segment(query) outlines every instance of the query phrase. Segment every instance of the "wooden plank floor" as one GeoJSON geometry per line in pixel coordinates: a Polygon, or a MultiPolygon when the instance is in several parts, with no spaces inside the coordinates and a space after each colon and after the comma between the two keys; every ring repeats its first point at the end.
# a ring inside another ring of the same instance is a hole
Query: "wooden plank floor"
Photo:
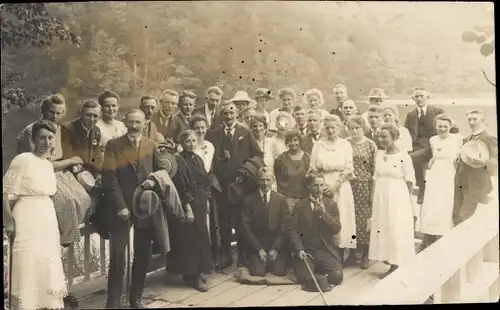
{"type": "MultiPolygon", "coordinates": [[[[233,275],[234,267],[225,274],[214,273],[207,276],[208,280],[209,291],[204,293],[183,286],[178,278],[168,277],[163,269],[147,276],[144,301],[148,308],[208,307],[237,307],[260,306],[290,306],[313,305],[324,305],[319,293],[302,291],[299,285],[278,285],[274,286],[258,285],[246,285],[237,283],[233,275]]],[[[373,263],[368,270],[362,270],[358,268],[350,267],[344,269],[344,281],[340,286],[334,287],[332,291],[325,293],[326,302],[330,305],[343,305],[352,304],[354,298],[362,292],[372,287],[378,280],[377,275],[387,270],[388,266],[382,263],[373,263]]],[[[103,290],[79,300],[80,309],[99,309],[104,307],[107,293],[103,290]]]]}

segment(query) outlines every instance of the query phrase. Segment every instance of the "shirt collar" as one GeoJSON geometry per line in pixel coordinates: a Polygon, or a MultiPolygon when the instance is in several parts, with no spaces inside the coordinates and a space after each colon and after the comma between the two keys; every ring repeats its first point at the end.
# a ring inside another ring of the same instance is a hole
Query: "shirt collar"
{"type": "Polygon", "coordinates": [[[224,123],[224,127],[225,131],[230,130],[232,132],[234,131],[237,124],[237,121],[235,121],[230,127],[226,125],[228,124],[224,123]]]}
{"type": "Polygon", "coordinates": [[[311,195],[309,195],[309,199],[310,203],[312,209],[314,209],[314,202],[318,202],[322,203],[322,198],[316,198],[311,195]]]}
{"type": "Polygon", "coordinates": [[[259,188],[259,192],[261,197],[265,195],[266,195],[267,200],[269,203],[270,198],[271,190],[270,190],[265,193],[260,189],[259,188]]]}
{"type": "Polygon", "coordinates": [[[205,112],[206,116],[212,116],[212,114],[215,114],[215,108],[214,110],[210,110],[207,104],[205,104],[205,112]]]}
{"type": "Polygon", "coordinates": [[[472,131],[472,136],[476,136],[480,134],[486,130],[486,128],[482,128],[478,130],[477,130],[473,132],[472,131]]]}
{"type": "Polygon", "coordinates": [[[127,134],[127,136],[130,142],[134,143],[134,140],[138,140],[136,141],[140,142],[142,138],[142,134],[141,134],[136,137],[131,137],[131,136],[127,134]]]}
{"type": "Polygon", "coordinates": [[[419,112],[423,111],[423,114],[426,115],[427,111],[427,106],[429,105],[425,104],[422,108],[418,107],[418,112],[421,113],[419,112]]]}

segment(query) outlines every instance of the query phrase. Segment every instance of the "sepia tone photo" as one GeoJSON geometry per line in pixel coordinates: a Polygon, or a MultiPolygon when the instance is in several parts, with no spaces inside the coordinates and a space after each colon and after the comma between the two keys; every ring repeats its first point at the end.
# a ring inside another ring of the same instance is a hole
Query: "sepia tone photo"
{"type": "Polygon", "coordinates": [[[498,164],[494,15],[494,2],[288,1],[97,1],[93,2],[1,3],[1,79],[2,121],[4,308],[14,310],[371,305],[495,303],[500,295],[498,164]]]}

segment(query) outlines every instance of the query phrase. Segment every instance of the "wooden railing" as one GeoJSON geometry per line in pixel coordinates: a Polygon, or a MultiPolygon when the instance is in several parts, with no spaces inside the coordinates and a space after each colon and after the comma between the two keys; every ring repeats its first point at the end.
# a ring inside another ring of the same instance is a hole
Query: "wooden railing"
{"type": "Polygon", "coordinates": [[[473,216],[453,229],[435,243],[417,255],[413,262],[399,268],[389,276],[379,282],[371,289],[357,300],[357,304],[364,305],[407,304],[423,304],[431,301],[436,304],[441,303],[465,303],[494,302],[498,301],[500,289],[499,274],[499,220],[497,189],[494,189],[495,196],[486,204],[480,204],[473,216]]]}

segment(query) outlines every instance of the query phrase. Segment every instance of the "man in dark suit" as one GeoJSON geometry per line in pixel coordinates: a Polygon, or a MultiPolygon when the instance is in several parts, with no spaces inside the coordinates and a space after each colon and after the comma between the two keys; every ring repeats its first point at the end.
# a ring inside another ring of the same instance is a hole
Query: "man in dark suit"
{"type": "Polygon", "coordinates": [[[344,85],[340,84],[338,84],[334,86],[333,91],[334,97],[337,102],[337,106],[330,111],[330,114],[333,114],[339,116],[342,121],[344,116],[342,110],[342,105],[345,101],[349,99],[348,96],[347,89],[344,85]]]}
{"type": "Polygon", "coordinates": [[[178,139],[181,132],[189,128],[189,124],[194,110],[196,98],[196,94],[190,91],[183,91],[179,96],[179,101],[178,106],[179,112],[174,115],[171,122],[169,130],[166,137],[169,137],[175,141],[173,142],[179,143],[178,139]]]}
{"type": "Polygon", "coordinates": [[[303,136],[302,141],[302,150],[307,153],[311,155],[312,149],[316,142],[320,139],[321,135],[321,130],[323,126],[323,121],[319,112],[315,111],[309,111],[307,114],[307,135],[303,136]]]}
{"type": "Polygon", "coordinates": [[[380,126],[382,125],[382,121],[383,111],[382,107],[378,105],[370,105],[367,111],[367,117],[368,121],[369,129],[366,134],[366,137],[374,141],[376,144],[379,150],[383,149],[379,142],[378,138],[378,134],[380,130],[380,126]]]}
{"type": "Polygon", "coordinates": [[[445,113],[443,109],[430,105],[426,102],[430,97],[428,92],[423,88],[416,88],[412,97],[417,106],[415,109],[408,113],[404,125],[409,131],[412,138],[413,151],[409,153],[412,158],[415,171],[416,184],[419,188],[417,203],[422,204],[425,191],[425,170],[432,156],[432,152],[430,147],[429,138],[437,134],[434,124],[434,120],[437,115],[445,113]]]}
{"type": "Polygon", "coordinates": [[[193,115],[200,114],[206,117],[208,122],[208,129],[209,131],[219,127],[222,125],[222,121],[218,112],[219,105],[221,104],[222,98],[224,94],[222,90],[217,86],[213,86],[207,89],[207,93],[205,99],[205,104],[201,106],[194,109],[193,115]]]}
{"type": "Polygon", "coordinates": [[[359,113],[359,109],[355,101],[351,100],[352,99],[348,99],[344,101],[343,101],[341,105],[340,104],[342,115],[340,116],[339,117],[343,124],[344,125],[340,127],[339,137],[344,139],[348,137],[348,120],[351,116],[360,114],[359,113]]]}
{"type": "Polygon", "coordinates": [[[284,276],[286,272],[287,257],[285,241],[289,216],[289,209],[285,197],[271,189],[274,179],[273,170],[269,167],[261,167],[258,172],[259,191],[248,196],[243,200],[242,207],[242,226],[247,244],[247,265],[250,275],[255,276],[265,276],[266,271],[278,276],[284,276]]]}
{"type": "Polygon", "coordinates": [[[79,118],[64,124],[61,128],[61,141],[63,153],[63,159],[69,159],[77,156],[83,160],[83,169],[91,172],[96,179],[99,179],[103,156],[101,130],[96,126],[97,122],[101,116],[101,107],[96,101],[90,100],[83,103],[79,118]]]}
{"type": "Polygon", "coordinates": [[[144,130],[143,134],[149,139],[153,140],[157,143],[162,142],[164,139],[163,135],[159,132],[156,125],[152,120],[154,115],[157,110],[157,102],[156,98],[150,95],[144,95],[140,101],[139,108],[145,115],[145,123],[144,130]]]}
{"type": "Polygon", "coordinates": [[[152,252],[153,231],[151,228],[137,227],[138,219],[131,215],[133,195],[137,187],[143,185],[150,173],[163,169],[169,169],[168,165],[161,161],[159,152],[155,142],[143,136],[145,117],[143,112],[139,110],[131,110],[126,116],[127,134],[109,141],[106,147],[105,157],[103,165],[103,185],[107,209],[105,217],[110,227],[110,262],[108,278],[108,292],[106,308],[121,308],[120,303],[124,273],[126,248],[129,240],[130,226],[134,224],[134,253],[129,302],[133,308],[144,308],[142,301],[142,296],[145,278],[152,252]]]}
{"type": "Polygon", "coordinates": [[[473,163],[479,166],[478,168],[472,167],[467,164],[460,158],[457,161],[458,167],[455,176],[455,192],[453,216],[454,225],[457,225],[471,217],[474,213],[479,203],[485,201],[488,194],[492,191],[493,187],[491,177],[497,175],[498,163],[498,145],[497,138],[486,131],[485,120],[483,112],[479,109],[475,109],[467,112],[467,119],[472,132],[464,141],[477,140],[482,141],[488,148],[490,158],[486,161],[476,159],[472,159],[473,163]]]}
{"type": "Polygon", "coordinates": [[[302,106],[296,106],[293,111],[293,116],[295,120],[296,124],[295,123],[294,129],[300,133],[302,137],[306,136],[308,131],[307,127],[307,113],[304,107],[302,106]]]}
{"type": "Polygon", "coordinates": [[[179,100],[179,95],[175,90],[167,89],[161,95],[159,101],[160,105],[158,110],[152,117],[152,121],[156,126],[159,133],[163,135],[164,138],[168,137],[168,133],[172,131],[172,121],[175,109],[178,104],[179,100]]]}
{"type": "Polygon", "coordinates": [[[339,285],[343,280],[343,268],[341,255],[334,241],[334,236],[340,232],[341,228],[337,204],[332,200],[323,196],[323,193],[326,187],[323,177],[319,174],[312,172],[307,177],[307,182],[310,195],[308,198],[301,199],[296,205],[293,210],[289,228],[289,235],[294,253],[294,262],[295,274],[298,282],[303,284],[311,281],[311,276],[304,261],[307,259],[307,261],[313,272],[320,274],[326,274],[328,278],[328,282],[333,285],[339,285]]]}
{"type": "Polygon", "coordinates": [[[219,202],[219,221],[220,227],[221,243],[223,250],[223,258],[222,268],[232,265],[232,258],[230,245],[231,239],[231,228],[235,229],[237,237],[238,249],[238,261],[240,266],[244,266],[244,250],[243,239],[241,229],[241,206],[231,204],[228,199],[229,187],[232,182],[236,180],[237,171],[244,162],[252,157],[258,156],[263,157],[263,153],[250,130],[237,122],[238,111],[234,103],[225,103],[221,106],[220,113],[223,125],[207,133],[207,140],[211,142],[214,146],[215,150],[213,161],[213,171],[219,181],[223,192],[216,198],[219,202]]]}

